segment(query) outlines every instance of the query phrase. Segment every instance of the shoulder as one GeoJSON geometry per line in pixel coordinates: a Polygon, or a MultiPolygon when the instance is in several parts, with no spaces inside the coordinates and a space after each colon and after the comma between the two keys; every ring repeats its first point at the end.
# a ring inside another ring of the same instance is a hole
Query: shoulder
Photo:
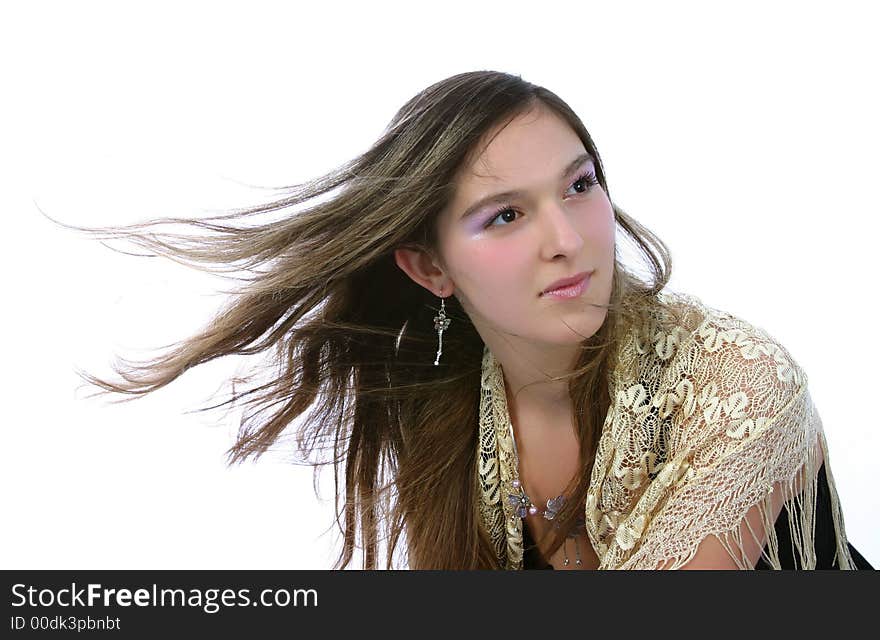
{"type": "MultiPolygon", "coordinates": [[[[761,327],[740,315],[708,305],[695,295],[676,292],[662,292],[659,297],[665,310],[663,325],[658,327],[654,337],[657,354],[661,354],[660,343],[664,341],[673,342],[684,347],[684,351],[677,356],[695,358],[694,365],[719,365],[728,364],[766,366],[775,370],[781,383],[791,383],[798,387],[806,382],[804,373],[786,348],[777,338],[761,327]]],[[[677,354],[670,353],[668,359],[677,354]]]]}
{"type": "Polygon", "coordinates": [[[821,420],[809,392],[807,374],[780,340],[761,327],[734,313],[708,306],[695,296],[684,296],[688,313],[699,320],[679,343],[677,353],[669,359],[669,369],[661,379],[652,398],[655,407],[665,406],[669,415],[666,436],[668,464],[657,477],[671,492],[690,483],[694,487],[735,486],[754,474],[752,489],[762,482],[789,481],[797,469],[809,462],[812,474],[823,461],[817,441],[822,429],[821,420]]]}
{"type": "Polygon", "coordinates": [[[615,405],[643,426],[646,420],[667,424],[668,455],[701,448],[711,443],[714,458],[743,440],[758,435],[786,412],[797,410],[799,401],[804,404],[808,380],[804,371],[781,341],[767,331],[740,315],[710,306],[694,295],[677,292],[662,292],[659,297],[663,310],[648,332],[632,336],[623,342],[614,378],[615,405]]]}
{"type": "Polygon", "coordinates": [[[702,388],[704,397],[715,394],[727,399],[729,413],[735,410],[733,405],[746,400],[753,409],[772,411],[781,409],[795,396],[807,387],[808,382],[806,373],[780,339],[743,317],[728,311],[710,307],[694,296],[688,296],[689,308],[693,316],[701,318],[699,322],[689,334],[675,363],[678,370],[692,377],[702,388]]]}
{"type": "Polygon", "coordinates": [[[805,372],[782,342],[763,328],[740,315],[710,306],[694,295],[679,293],[662,293],[660,297],[666,311],[662,323],[657,323],[651,337],[651,350],[643,355],[656,362],[652,368],[656,376],[668,382],[684,379],[705,385],[715,384],[719,389],[731,393],[742,392],[753,397],[756,392],[763,390],[785,395],[797,392],[807,386],[807,377],[805,372]]]}

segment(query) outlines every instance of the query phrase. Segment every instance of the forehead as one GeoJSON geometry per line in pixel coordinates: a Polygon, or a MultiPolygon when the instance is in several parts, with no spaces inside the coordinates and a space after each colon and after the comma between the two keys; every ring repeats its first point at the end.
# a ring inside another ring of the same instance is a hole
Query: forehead
{"type": "Polygon", "coordinates": [[[553,111],[542,105],[488,132],[485,139],[489,141],[476,148],[473,157],[464,163],[456,178],[456,194],[459,199],[478,197],[488,190],[495,190],[502,186],[527,189],[536,184],[551,178],[558,178],[558,170],[585,150],[583,143],[570,125],[553,111]]]}

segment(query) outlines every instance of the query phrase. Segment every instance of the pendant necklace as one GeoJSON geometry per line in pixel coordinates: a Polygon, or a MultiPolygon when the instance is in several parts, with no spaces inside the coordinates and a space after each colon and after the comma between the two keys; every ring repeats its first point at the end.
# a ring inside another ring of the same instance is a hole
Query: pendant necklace
{"type": "MultiPolygon", "coordinates": [[[[509,502],[514,508],[515,515],[525,520],[527,515],[534,515],[538,513],[538,507],[534,504],[526,493],[519,478],[519,458],[511,420],[508,423],[514,454],[515,463],[514,476],[511,482],[514,492],[508,495],[509,502]]],[[[578,536],[581,530],[585,530],[585,516],[579,516],[563,542],[564,558],[563,565],[567,567],[570,563],[567,553],[567,538],[574,538],[576,554],[576,565],[582,565],[579,549],[578,536]]],[[[546,520],[553,521],[564,504],[567,497],[563,494],[553,498],[548,499],[546,509],[541,513],[546,520]]],[[[554,522],[554,528],[558,528],[558,522],[554,522]]],[[[522,527],[527,526],[524,521],[522,527]]]]}

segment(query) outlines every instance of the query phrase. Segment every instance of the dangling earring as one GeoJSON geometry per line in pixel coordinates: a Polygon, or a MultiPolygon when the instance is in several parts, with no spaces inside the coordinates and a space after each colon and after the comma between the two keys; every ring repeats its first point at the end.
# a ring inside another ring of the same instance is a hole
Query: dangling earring
{"type": "Polygon", "coordinates": [[[441,307],[437,316],[433,318],[435,330],[438,332],[438,350],[434,364],[435,366],[439,365],[439,360],[442,353],[442,334],[448,327],[451,321],[445,314],[445,299],[441,297],[441,307]]]}

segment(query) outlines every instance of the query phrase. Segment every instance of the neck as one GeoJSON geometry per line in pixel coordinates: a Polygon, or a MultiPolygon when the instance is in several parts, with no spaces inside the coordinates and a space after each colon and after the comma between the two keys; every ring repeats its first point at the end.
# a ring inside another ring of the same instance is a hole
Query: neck
{"type": "Polygon", "coordinates": [[[512,411],[517,410],[540,414],[557,415],[571,410],[568,379],[558,381],[553,378],[570,373],[574,368],[578,353],[578,345],[551,346],[505,342],[498,344],[486,343],[491,352],[502,368],[507,394],[508,403],[512,411]]]}

